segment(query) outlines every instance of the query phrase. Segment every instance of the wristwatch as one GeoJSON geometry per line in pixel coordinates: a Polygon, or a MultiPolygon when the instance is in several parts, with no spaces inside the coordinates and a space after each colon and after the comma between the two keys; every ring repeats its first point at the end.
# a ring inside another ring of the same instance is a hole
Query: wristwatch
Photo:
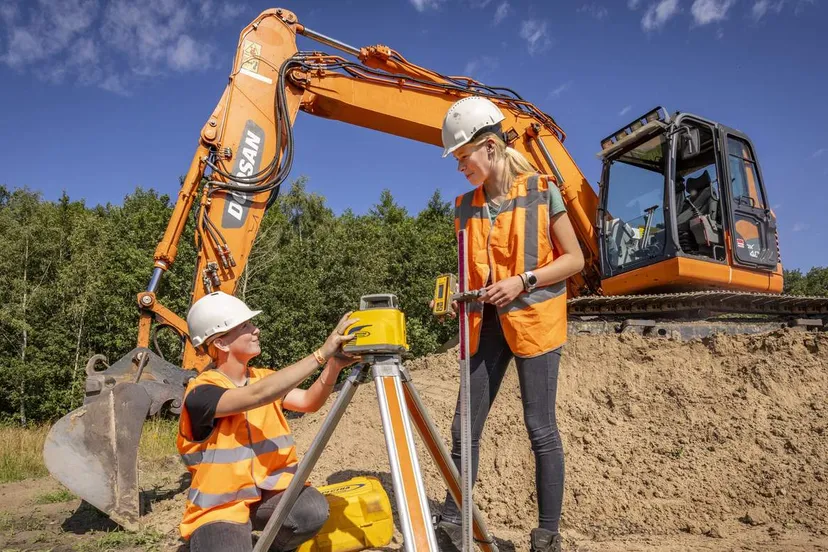
{"type": "Polygon", "coordinates": [[[534,290],[537,286],[537,278],[533,272],[529,271],[524,273],[525,289],[526,291],[530,291],[534,290]]]}

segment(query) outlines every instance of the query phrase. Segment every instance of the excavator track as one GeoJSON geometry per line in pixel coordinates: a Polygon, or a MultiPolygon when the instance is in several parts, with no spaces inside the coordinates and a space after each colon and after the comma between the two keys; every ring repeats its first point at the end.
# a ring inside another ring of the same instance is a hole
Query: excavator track
{"type": "Polygon", "coordinates": [[[828,297],[809,297],[726,291],[702,291],[698,292],[616,296],[583,296],[568,300],[569,332],[576,334],[590,334],[635,332],[644,335],[667,337],[684,340],[707,337],[717,333],[738,334],[750,334],[788,328],[823,331],[828,327],[828,297]]]}
{"type": "Polygon", "coordinates": [[[611,296],[582,296],[568,300],[569,315],[612,315],[623,316],[643,314],[654,315],[700,312],[712,314],[749,314],[787,316],[791,317],[808,316],[819,318],[828,315],[828,297],[812,297],[726,291],[703,291],[683,293],[611,296]]]}

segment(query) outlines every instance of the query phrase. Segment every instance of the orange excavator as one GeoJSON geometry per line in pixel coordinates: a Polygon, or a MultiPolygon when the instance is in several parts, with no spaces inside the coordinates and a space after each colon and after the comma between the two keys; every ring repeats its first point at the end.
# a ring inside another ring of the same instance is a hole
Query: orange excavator
{"type": "Polygon", "coordinates": [[[136,296],[140,313],[137,347],[112,365],[98,371],[99,355],[88,362],[85,403],[52,426],[43,453],[48,468],[66,487],[128,529],[139,525],[141,507],[138,489],[137,451],[144,420],[164,409],[179,414],[186,382],[208,364],[208,358],[185,341],[182,366],[172,365],[148,349],[154,328],[167,326],[183,337],[189,333],[184,319],[158,302],[155,294],[164,275],[175,262],[179,241],[191,211],[196,208],[198,259],[192,302],[217,289],[233,294],[243,272],[262,219],[291,170],[294,147],[292,130],[298,111],[440,146],[442,120],[451,103],[470,95],[483,96],[497,104],[506,116],[502,128],[510,145],[525,155],[541,173],[554,175],[586,258],[584,270],[568,279],[569,315],[575,325],[620,321],[663,333],[670,323],[697,333],[713,315],[738,313],[770,316],[819,325],[828,313],[828,299],[782,297],[783,277],[777,242],[777,229],[754,146],[745,134],[699,116],[655,108],[601,140],[602,173],[597,195],[564,147],[565,134],[553,118],[509,88],[489,86],[467,77],[447,76],[416,65],[386,45],[356,48],[306,28],[288,9],[268,9],[242,30],[228,85],[205,125],[165,233],[154,253],[154,267],[147,288],[136,296]],[[296,49],[297,34],[313,39],[350,57],[296,49]]]}

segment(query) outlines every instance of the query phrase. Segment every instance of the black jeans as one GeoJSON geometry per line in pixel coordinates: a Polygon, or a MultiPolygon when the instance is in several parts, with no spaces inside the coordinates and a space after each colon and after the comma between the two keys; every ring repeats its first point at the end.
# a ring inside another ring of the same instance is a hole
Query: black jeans
{"type": "MultiPolygon", "coordinates": [[[[251,507],[250,516],[251,520],[244,524],[228,522],[213,522],[200,527],[190,536],[190,552],[249,552],[253,551],[252,530],[260,530],[264,528],[282,497],[283,492],[263,491],[262,500],[251,507]]],[[[329,510],[327,500],[316,488],[306,486],[300,493],[298,498],[269,549],[273,552],[287,552],[295,549],[318,533],[329,517],[329,510]]]]}
{"type": "MultiPolygon", "coordinates": [[[[518,372],[525,421],[536,463],[536,485],[539,515],[539,527],[558,533],[562,508],[564,481],[564,452],[556,421],[556,398],[559,364],[561,356],[560,348],[533,358],[515,357],[507,344],[495,308],[485,303],[478,351],[470,359],[471,379],[472,473],[473,483],[477,478],[479,455],[479,445],[485,422],[498,391],[510,360],[515,358],[518,372]]],[[[460,403],[459,396],[451,429],[452,435],[452,458],[459,472],[461,455],[460,428],[460,403]]],[[[441,518],[453,523],[460,523],[461,517],[458,506],[447,492],[441,518]]]]}

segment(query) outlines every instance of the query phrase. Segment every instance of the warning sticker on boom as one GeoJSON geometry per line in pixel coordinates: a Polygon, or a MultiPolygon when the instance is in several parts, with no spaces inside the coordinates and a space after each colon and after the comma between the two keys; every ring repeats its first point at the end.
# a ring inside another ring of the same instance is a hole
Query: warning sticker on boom
{"type": "Polygon", "coordinates": [[[245,40],[243,44],[242,53],[242,62],[241,69],[247,70],[255,73],[259,73],[259,59],[261,55],[262,45],[249,40],[245,40]]]}

